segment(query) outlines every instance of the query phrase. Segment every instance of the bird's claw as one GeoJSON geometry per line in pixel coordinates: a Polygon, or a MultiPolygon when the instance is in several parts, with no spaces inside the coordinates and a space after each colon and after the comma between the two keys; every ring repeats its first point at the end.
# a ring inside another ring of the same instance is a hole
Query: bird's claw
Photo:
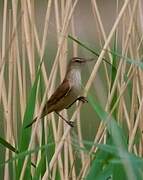
{"type": "Polygon", "coordinates": [[[81,95],[78,99],[78,100],[83,102],[84,103],[88,103],[88,99],[87,101],[86,97],[82,96],[81,95]]]}
{"type": "Polygon", "coordinates": [[[72,127],[74,127],[74,122],[72,121],[68,121],[68,125],[72,127]]]}

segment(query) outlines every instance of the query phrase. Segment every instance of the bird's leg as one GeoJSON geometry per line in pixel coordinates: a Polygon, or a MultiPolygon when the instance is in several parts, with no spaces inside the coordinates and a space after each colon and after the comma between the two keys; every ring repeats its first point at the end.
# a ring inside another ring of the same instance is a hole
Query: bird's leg
{"type": "Polygon", "coordinates": [[[84,103],[89,101],[85,98],[87,97],[81,96],[77,98],[73,103],[69,105],[66,109],[70,108],[77,100],[82,101],[84,103]]]}
{"type": "Polygon", "coordinates": [[[74,122],[73,121],[69,121],[64,118],[61,114],[56,111],[55,111],[57,115],[61,117],[63,121],[64,120],[69,126],[74,127],[74,122]]]}

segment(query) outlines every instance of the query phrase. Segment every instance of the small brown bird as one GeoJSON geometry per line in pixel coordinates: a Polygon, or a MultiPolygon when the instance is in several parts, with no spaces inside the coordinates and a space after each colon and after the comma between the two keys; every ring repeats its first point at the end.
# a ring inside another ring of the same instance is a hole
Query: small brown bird
{"type": "MultiPolygon", "coordinates": [[[[67,109],[73,105],[77,100],[84,102],[87,102],[86,98],[84,96],[80,96],[81,90],[81,67],[88,62],[94,60],[92,59],[88,59],[76,57],[75,57],[71,59],[67,67],[67,73],[66,71],[65,77],[63,81],[55,91],[53,94],[49,99],[45,105],[41,114],[41,117],[39,118],[42,118],[48,114],[52,112],[56,112],[66,123],[73,127],[73,122],[69,121],[68,121],[59,114],[59,110],[60,111],[64,109],[67,109]]],[[[31,126],[37,119],[37,116],[30,124],[26,126],[26,128],[31,126]]]]}

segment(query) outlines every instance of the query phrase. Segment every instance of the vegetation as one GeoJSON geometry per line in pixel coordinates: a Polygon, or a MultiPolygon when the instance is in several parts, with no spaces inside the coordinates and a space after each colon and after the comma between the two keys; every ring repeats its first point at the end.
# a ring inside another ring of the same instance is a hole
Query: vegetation
{"type": "MultiPolygon", "coordinates": [[[[84,1],[74,0],[65,1],[51,0],[41,2],[43,4],[42,14],[39,13],[40,10],[38,1],[10,1],[4,0],[1,4],[2,17],[0,63],[0,117],[1,121],[0,144],[1,159],[0,160],[0,177],[5,180],[12,179],[22,180],[25,179],[43,180],[52,179],[61,180],[66,179],[79,180],[83,179],[92,180],[123,179],[138,180],[143,179],[143,123],[142,119],[143,99],[142,84],[143,86],[142,39],[142,12],[141,1],[135,0],[116,1],[112,8],[116,9],[114,21],[108,33],[105,29],[106,24],[102,16],[102,9],[96,0],[86,1],[90,8],[92,15],[88,23],[91,23],[91,28],[95,28],[94,32],[98,38],[92,37],[91,45],[78,35],[78,27],[76,21],[76,12],[84,7],[84,1]],[[82,85],[84,95],[87,96],[88,104],[83,105],[82,102],[76,104],[69,110],[63,110],[62,115],[69,120],[75,121],[75,127],[72,128],[63,122],[56,114],[52,113],[42,120],[38,119],[32,127],[26,129],[25,126],[29,124],[36,115],[40,115],[46,101],[63,78],[65,73],[66,67],[69,57],[78,56],[84,56],[88,57],[95,57],[97,60],[93,62],[93,66],[84,70],[83,77],[84,80],[82,85]]],[[[84,25],[81,30],[84,31],[84,25]]]]}

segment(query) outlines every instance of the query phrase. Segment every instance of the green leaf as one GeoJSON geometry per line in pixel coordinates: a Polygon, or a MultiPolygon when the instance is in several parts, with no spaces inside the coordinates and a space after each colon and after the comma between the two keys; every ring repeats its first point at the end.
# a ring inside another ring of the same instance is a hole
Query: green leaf
{"type": "Polygon", "coordinates": [[[18,153],[18,149],[17,151],[16,148],[12,146],[12,145],[2,138],[0,136],[0,144],[1,144],[6,148],[7,148],[12,151],[16,153],[18,153]]]}
{"type": "MultiPolygon", "coordinates": [[[[114,55],[119,57],[124,60],[129,64],[136,65],[136,66],[141,68],[142,70],[143,68],[143,62],[141,62],[141,60],[136,59],[134,60],[124,56],[122,56],[119,52],[115,51],[117,52],[109,51],[110,53],[114,55]]],[[[121,60],[119,59],[117,58],[117,60],[121,60]]]]}
{"type": "Polygon", "coordinates": [[[38,164],[37,168],[35,169],[35,173],[33,179],[34,180],[39,180],[40,178],[40,174],[41,176],[42,177],[43,172],[42,174],[43,170],[43,164],[45,167],[45,160],[46,156],[45,155],[45,151],[44,151],[38,164]]]}
{"type": "MultiPolygon", "coordinates": [[[[110,93],[112,89],[112,87],[113,85],[116,77],[117,71],[112,66],[111,70],[111,74],[110,89],[110,93]]],[[[116,103],[117,99],[117,89],[116,87],[114,94],[110,107],[110,110],[113,108],[115,103],[116,103]]],[[[112,63],[114,67],[116,67],[117,56],[115,54],[111,54],[112,56],[112,63]]],[[[115,32],[115,36],[114,45],[113,52],[116,52],[117,50],[117,36],[115,32]]],[[[112,113],[115,118],[116,118],[116,113],[117,115],[116,109],[118,108],[116,108],[113,113],[112,113]]]]}
{"type": "Polygon", "coordinates": [[[0,164],[0,166],[3,166],[7,163],[11,163],[16,160],[23,159],[21,158],[28,156],[26,155],[31,155],[33,153],[39,152],[40,150],[47,149],[52,146],[56,146],[55,145],[54,143],[48,143],[48,144],[38,147],[37,147],[34,149],[29,151],[27,150],[17,154],[13,157],[0,164]]]}
{"type": "MultiPolygon", "coordinates": [[[[105,124],[107,128],[107,130],[110,135],[113,142],[113,147],[116,148],[116,154],[112,157],[117,158],[117,156],[120,162],[121,166],[121,167],[125,172],[127,178],[130,179],[139,179],[143,178],[143,176],[141,173],[143,169],[143,166],[140,166],[140,162],[142,165],[142,159],[128,152],[127,141],[122,128],[118,125],[116,120],[106,112],[104,111],[102,107],[100,107],[97,103],[93,101],[93,98],[89,97],[89,101],[97,114],[98,114],[99,117],[105,124]]],[[[93,162],[93,165],[94,167],[97,162],[96,158],[93,162]]],[[[109,163],[111,163],[110,160],[109,163]]],[[[124,173],[123,170],[122,173],[124,173]]],[[[111,146],[110,149],[111,151],[111,146]]],[[[100,145],[99,147],[101,147],[100,145]]]]}
{"type": "MultiPolygon", "coordinates": [[[[92,53],[96,56],[99,57],[99,53],[94,50],[90,48],[86,45],[77,39],[70,35],[68,35],[68,38],[74,41],[87,50],[92,53]]],[[[113,65],[104,58],[103,59],[104,61],[112,66],[113,65]]],[[[114,68],[114,67],[113,66],[113,68],[114,68]]],[[[116,68],[115,67],[115,69],[116,69],[116,68]]]]}
{"type": "MultiPolygon", "coordinates": [[[[142,70],[143,68],[143,62],[142,62],[139,60],[134,60],[127,57],[123,56],[116,51],[117,52],[110,51],[112,50],[108,51],[110,50],[104,50],[106,51],[110,53],[112,53],[110,54],[118,57],[119,57],[124,60],[129,64],[133,64],[141,68],[142,70]]],[[[68,35],[68,38],[74,41],[84,48],[88,50],[90,52],[99,57],[99,54],[101,53],[99,53],[94,50],[90,48],[84,43],[70,35],[68,35]]],[[[115,65],[113,65],[104,58],[103,59],[104,61],[109,64],[116,70],[117,69],[113,66],[115,65]]],[[[117,58],[116,58],[116,60],[121,60],[117,58]]]]}
{"type": "MultiPolygon", "coordinates": [[[[106,169],[108,166],[108,161],[111,157],[112,156],[108,153],[103,151],[98,151],[96,154],[96,155],[95,159],[96,158],[93,162],[88,174],[86,178],[86,180],[89,180],[98,179],[97,177],[101,176],[101,173],[103,173],[105,167],[106,169]]],[[[111,172],[110,172],[108,168],[108,173],[103,177],[106,179],[109,177],[111,172]]]]}
{"type": "MultiPolygon", "coordinates": [[[[46,162],[45,149],[41,150],[42,163],[41,170],[41,176],[42,178],[46,170],[46,162]],[[42,156],[43,156],[43,157],[42,158],[42,156]]],[[[42,145],[46,144],[45,135],[44,121],[42,124],[42,143],[41,141],[42,145]]]]}
{"type": "MultiPolygon", "coordinates": [[[[43,61],[41,61],[41,62],[38,69],[34,83],[32,88],[30,92],[30,94],[26,108],[24,116],[22,128],[20,136],[19,147],[19,151],[20,153],[26,150],[27,150],[31,136],[31,127],[29,128],[25,128],[27,124],[28,124],[32,121],[35,108],[36,100],[36,95],[37,91],[38,83],[40,77],[41,67],[43,61]]],[[[31,166],[30,156],[29,159],[27,163],[27,166],[25,171],[25,175],[24,179],[28,179],[31,178],[30,168],[31,166]]],[[[24,158],[20,159],[19,159],[17,167],[17,179],[19,179],[21,171],[23,166],[24,158]]]]}
{"type": "Polygon", "coordinates": [[[123,146],[121,147],[127,149],[127,140],[124,134],[122,129],[118,125],[114,118],[111,116],[100,107],[99,104],[96,103],[90,95],[89,97],[89,101],[95,111],[101,120],[107,125],[107,129],[109,133],[112,137],[115,144],[116,145],[118,145],[123,146]]]}

